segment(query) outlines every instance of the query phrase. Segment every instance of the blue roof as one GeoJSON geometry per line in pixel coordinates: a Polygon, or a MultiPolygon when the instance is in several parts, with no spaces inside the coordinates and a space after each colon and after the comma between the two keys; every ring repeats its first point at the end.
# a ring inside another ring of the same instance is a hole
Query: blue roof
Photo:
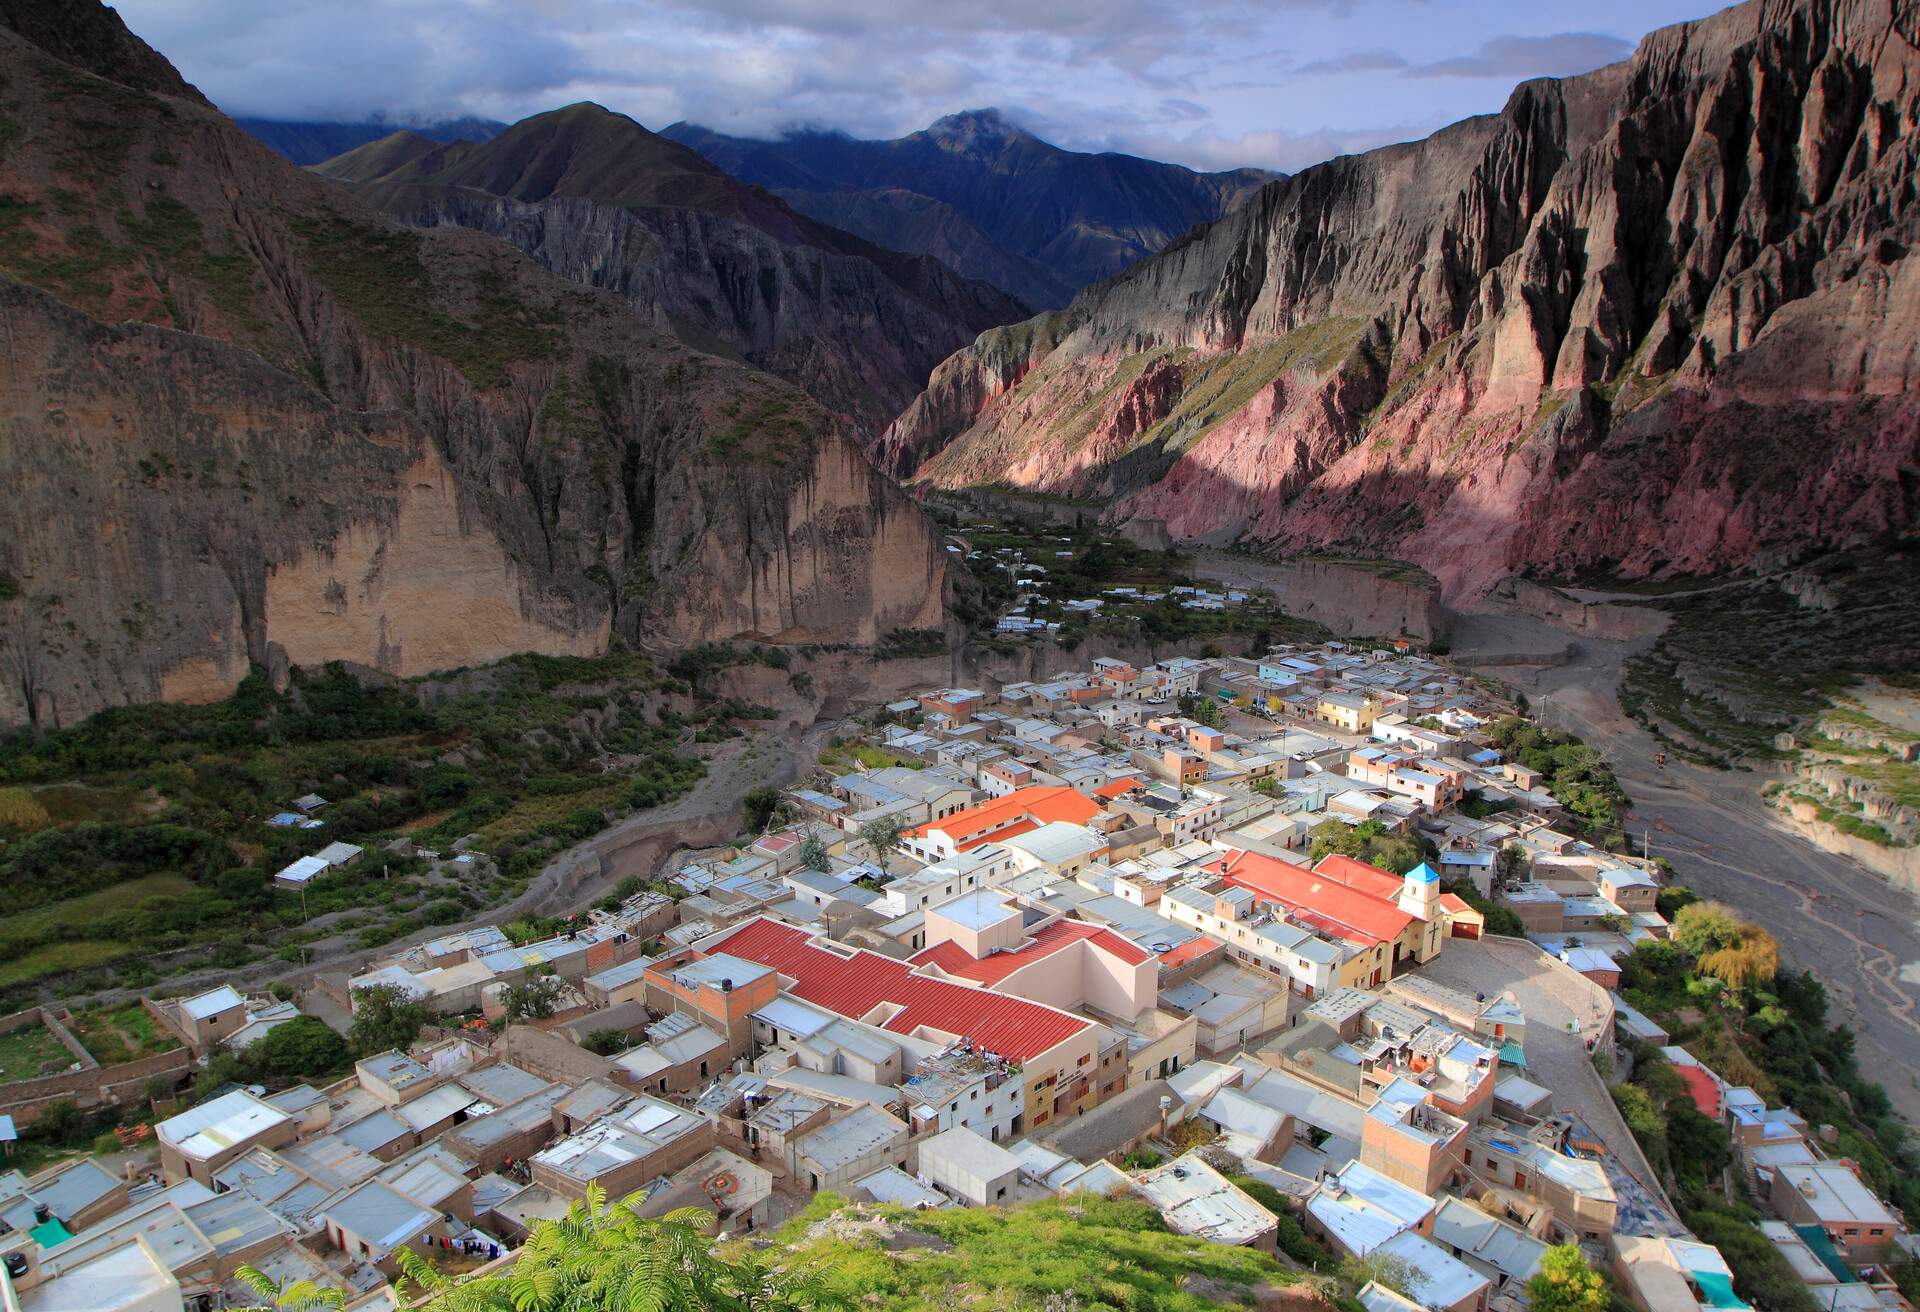
{"type": "Polygon", "coordinates": [[[1422,862],[1407,873],[1407,877],[1423,882],[1438,882],[1439,876],[1428,863],[1422,862]]]}

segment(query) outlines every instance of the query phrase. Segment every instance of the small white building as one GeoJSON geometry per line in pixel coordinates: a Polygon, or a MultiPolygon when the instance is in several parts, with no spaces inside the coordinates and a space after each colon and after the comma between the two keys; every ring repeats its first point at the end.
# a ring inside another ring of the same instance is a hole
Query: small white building
{"type": "Polygon", "coordinates": [[[1020,1160],[1005,1149],[965,1127],[957,1127],[932,1136],[919,1146],[920,1174],[963,1202],[980,1207],[1009,1201],[1019,1178],[1020,1160]]]}

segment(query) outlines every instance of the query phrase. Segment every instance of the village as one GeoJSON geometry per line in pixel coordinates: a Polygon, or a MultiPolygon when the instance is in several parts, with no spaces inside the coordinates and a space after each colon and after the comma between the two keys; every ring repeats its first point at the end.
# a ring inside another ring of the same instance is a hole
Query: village
{"type": "MultiPolygon", "coordinates": [[[[455,1272],[508,1261],[533,1228],[595,1192],[653,1215],[698,1206],[731,1238],[769,1232],[823,1193],[912,1209],[988,1207],[1089,1191],[1144,1198],[1176,1232],[1288,1255],[1292,1235],[1394,1274],[1359,1291],[1368,1312],[1513,1312],[1551,1245],[1576,1244],[1643,1312],[1742,1307],[1726,1255],[1690,1232],[1616,1107],[1603,1071],[1652,1051],[1677,1068],[1694,1106],[1729,1135],[1773,1246],[1826,1310],[1908,1309],[1886,1271],[1915,1241],[1821,1127],[1714,1072],[1620,995],[1623,957],[1670,934],[1661,866],[1620,833],[1599,833],[1543,776],[1495,746],[1489,729],[1522,710],[1503,691],[1403,642],[1328,643],[1136,665],[1105,657],[1045,682],[928,690],[879,708],[833,742],[818,772],[786,791],[752,840],[682,858],[652,882],[526,939],[493,924],[445,933],[351,972],[322,973],[298,996],[250,995],[230,986],[142,1005],[185,1054],[171,1072],[251,1044],[304,1014],[342,1025],[367,1007],[419,1006],[431,1020],[411,1045],[368,1056],[327,1085],[234,1085],[172,1112],[123,1155],[0,1177],[5,1306],[26,1312],[248,1306],[240,1268],[347,1289],[349,1308],[395,1308],[403,1251],[455,1272]]],[[[280,873],[296,889],[373,854],[335,843],[280,873]]],[[[324,829],[324,798],[293,801],[277,824],[324,829]]],[[[95,1102],[132,1098],[145,1069],[92,1091],[95,1102]]],[[[480,857],[458,850],[430,855],[451,881],[480,857]]],[[[1233,605],[1239,596],[1188,592],[1183,606],[1233,605]]]]}

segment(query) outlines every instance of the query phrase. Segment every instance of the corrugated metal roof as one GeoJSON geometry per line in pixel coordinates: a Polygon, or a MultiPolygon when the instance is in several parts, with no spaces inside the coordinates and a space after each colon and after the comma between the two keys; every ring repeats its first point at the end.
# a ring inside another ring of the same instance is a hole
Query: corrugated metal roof
{"type": "Polygon", "coordinates": [[[1040,1004],[917,974],[904,963],[862,949],[844,956],[816,945],[807,932],[761,918],[738,927],[719,944],[729,954],[764,964],[798,981],[790,991],[796,997],[857,1020],[885,1002],[902,1008],[883,1028],[906,1034],[922,1027],[973,1040],[980,1048],[1017,1060],[1029,1060],[1082,1031],[1090,1022],[1040,1004]]]}
{"type": "Polygon", "coordinates": [[[1062,920],[1045,927],[1017,949],[975,959],[957,942],[949,941],[924,950],[910,959],[914,965],[935,965],[947,974],[973,980],[990,987],[1022,968],[1081,942],[1089,942],[1129,965],[1137,965],[1149,959],[1149,954],[1114,931],[1101,926],[1062,920]]]}

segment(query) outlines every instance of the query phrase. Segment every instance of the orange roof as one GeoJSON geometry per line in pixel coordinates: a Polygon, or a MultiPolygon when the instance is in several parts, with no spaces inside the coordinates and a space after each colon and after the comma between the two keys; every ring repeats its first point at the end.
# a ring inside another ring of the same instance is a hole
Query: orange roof
{"type": "Polygon", "coordinates": [[[1711,1073],[1699,1066],[1681,1065],[1675,1068],[1685,1084],[1690,1097],[1699,1111],[1707,1117],[1718,1119],[1722,1112],[1722,1093],[1719,1085],[1711,1073]]]}
{"type": "Polygon", "coordinates": [[[1024,819],[1032,822],[1030,827],[1057,822],[1084,824],[1099,812],[1100,807],[1075,789],[1064,786],[1033,786],[1020,789],[996,799],[914,827],[905,832],[911,837],[921,837],[933,832],[942,833],[958,847],[984,841],[990,833],[1024,819]]]}
{"type": "Polygon", "coordinates": [[[956,942],[948,941],[927,949],[909,959],[916,966],[936,965],[945,974],[975,981],[990,988],[1022,968],[1082,941],[1089,942],[1132,966],[1149,960],[1150,954],[1111,929],[1096,925],[1062,920],[1045,927],[1018,948],[976,960],[956,942]]]}
{"type": "MultiPolygon", "coordinates": [[[[1256,852],[1236,850],[1222,863],[1221,873],[1228,882],[1254,892],[1259,900],[1279,903],[1316,928],[1364,946],[1395,940],[1416,918],[1399,908],[1394,900],[1336,879],[1318,869],[1307,870],[1256,852]]],[[[1401,881],[1392,881],[1397,893],[1401,881]]],[[[1373,869],[1355,861],[1363,869],[1373,869]]]]}
{"type": "Polygon", "coordinates": [[[1453,916],[1471,915],[1480,916],[1466,901],[1457,895],[1449,893],[1439,895],[1437,902],[1442,910],[1453,916]]]}
{"type": "Polygon", "coordinates": [[[1094,788],[1093,792],[1097,796],[1108,799],[1119,797],[1145,787],[1144,782],[1137,777],[1125,776],[1108,780],[1094,788]]]}
{"type": "Polygon", "coordinates": [[[1390,899],[1397,898],[1404,885],[1404,878],[1351,857],[1335,853],[1327,855],[1312,867],[1314,872],[1352,888],[1390,899]]]}
{"type": "Polygon", "coordinates": [[[1224,951],[1225,944],[1202,935],[1159,955],[1163,969],[1176,969],[1201,958],[1216,950],[1224,951]]]}

